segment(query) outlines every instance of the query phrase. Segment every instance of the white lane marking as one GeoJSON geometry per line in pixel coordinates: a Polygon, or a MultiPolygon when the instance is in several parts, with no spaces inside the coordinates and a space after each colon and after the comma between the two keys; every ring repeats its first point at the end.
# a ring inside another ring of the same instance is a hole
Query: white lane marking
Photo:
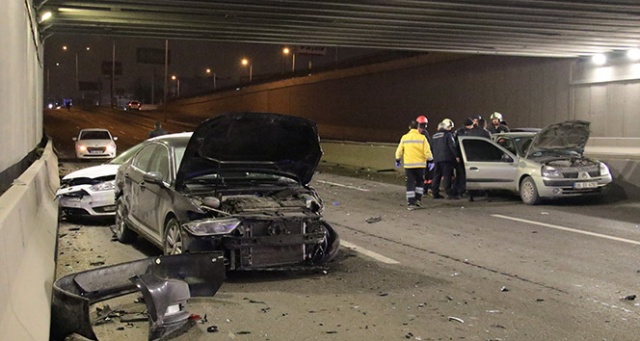
{"type": "Polygon", "coordinates": [[[398,264],[401,263],[397,261],[374,252],[363,248],[356,245],[348,242],[344,240],[340,240],[340,245],[353,250],[378,261],[388,264],[398,264]]]}
{"type": "Polygon", "coordinates": [[[358,187],[337,183],[326,181],[321,180],[317,180],[317,182],[331,185],[341,187],[357,190],[365,192],[369,192],[369,189],[366,189],[358,187]]]}
{"type": "Polygon", "coordinates": [[[494,214],[493,217],[526,223],[542,226],[564,231],[582,234],[596,237],[606,239],[627,243],[635,245],[640,245],[640,242],[628,239],[621,238],[608,235],[602,234],[570,228],[557,225],[550,224],[534,221],[518,218],[506,216],[502,215],[494,214]]]}

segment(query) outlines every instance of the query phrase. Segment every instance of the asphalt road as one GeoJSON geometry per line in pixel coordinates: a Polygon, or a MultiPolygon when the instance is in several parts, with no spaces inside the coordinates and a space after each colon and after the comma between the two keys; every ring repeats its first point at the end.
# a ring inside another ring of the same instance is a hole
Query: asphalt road
{"type": "MultiPolygon", "coordinates": [[[[639,293],[640,267],[637,254],[640,243],[640,202],[616,202],[594,203],[585,200],[557,202],[539,206],[527,206],[508,194],[474,202],[425,199],[426,209],[408,212],[404,204],[404,188],[400,185],[319,172],[312,182],[325,202],[325,217],[341,235],[343,247],[337,259],[330,264],[326,273],[232,273],[214,298],[190,300],[186,310],[207,317],[207,322],[195,326],[177,339],[190,340],[586,340],[638,340],[636,328],[640,319],[640,304],[630,298],[639,293]],[[218,326],[218,333],[207,333],[206,327],[218,326]]],[[[111,241],[110,222],[64,222],[60,222],[58,275],[160,254],[157,249],[140,239],[130,246],[111,241]]],[[[116,320],[95,327],[100,340],[146,340],[147,323],[140,322],[127,325],[116,320]]],[[[135,294],[104,303],[128,311],[144,310],[144,306],[134,302],[135,294]]],[[[145,124],[124,123],[128,128],[114,127],[128,135],[138,128],[145,135],[155,120],[151,113],[139,120],[145,124]]],[[[70,170],[79,165],[63,163],[61,169],[70,170]]]]}

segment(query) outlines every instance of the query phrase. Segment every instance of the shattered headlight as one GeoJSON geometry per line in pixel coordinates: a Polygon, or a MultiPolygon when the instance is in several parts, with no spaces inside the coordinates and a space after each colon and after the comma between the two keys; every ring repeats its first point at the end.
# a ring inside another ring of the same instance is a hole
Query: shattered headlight
{"type": "Polygon", "coordinates": [[[114,190],[115,188],[115,180],[111,180],[113,181],[108,181],[97,184],[94,185],[90,187],[91,190],[96,192],[101,191],[105,191],[114,190]]]}
{"type": "Polygon", "coordinates": [[[198,236],[207,236],[227,234],[233,231],[240,225],[241,221],[237,219],[233,218],[225,219],[215,219],[207,219],[188,222],[183,225],[191,234],[198,236]]]}
{"type": "Polygon", "coordinates": [[[562,178],[563,176],[562,172],[559,170],[553,167],[547,166],[543,166],[541,170],[541,173],[543,177],[554,178],[562,178]]]}

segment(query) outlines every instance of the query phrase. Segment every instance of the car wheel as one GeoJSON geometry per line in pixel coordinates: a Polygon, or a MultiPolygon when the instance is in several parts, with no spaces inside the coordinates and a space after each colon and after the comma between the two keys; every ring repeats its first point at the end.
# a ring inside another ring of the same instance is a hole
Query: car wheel
{"type": "Polygon", "coordinates": [[[521,199],[525,204],[532,205],[538,205],[541,201],[535,182],[532,178],[528,176],[521,182],[520,189],[520,193],[521,199]]]}
{"type": "Polygon", "coordinates": [[[123,243],[130,243],[134,241],[137,237],[135,233],[128,227],[125,221],[125,218],[127,214],[127,209],[123,198],[121,196],[117,201],[115,216],[115,224],[113,232],[118,240],[123,243]]]}
{"type": "Polygon", "coordinates": [[[178,222],[175,218],[170,218],[165,225],[164,242],[164,246],[163,251],[165,255],[174,255],[183,253],[183,241],[181,233],[180,226],[178,222]]]}

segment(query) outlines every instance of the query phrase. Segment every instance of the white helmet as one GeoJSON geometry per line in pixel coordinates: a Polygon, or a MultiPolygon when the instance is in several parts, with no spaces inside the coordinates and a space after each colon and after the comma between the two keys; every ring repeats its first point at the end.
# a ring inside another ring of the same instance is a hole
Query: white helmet
{"type": "Polygon", "coordinates": [[[447,118],[446,118],[440,123],[439,128],[440,126],[443,128],[448,130],[453,129],[454,125],[453,121],[447,118]]]}
{"type": "Polygon", "coordinates": [[[503,118],[502,114],[498,112],[494,112],[492,115],[491,113],[490,120],[497,119],[500,121],[504,120],[503,119],[503,118]]]}

